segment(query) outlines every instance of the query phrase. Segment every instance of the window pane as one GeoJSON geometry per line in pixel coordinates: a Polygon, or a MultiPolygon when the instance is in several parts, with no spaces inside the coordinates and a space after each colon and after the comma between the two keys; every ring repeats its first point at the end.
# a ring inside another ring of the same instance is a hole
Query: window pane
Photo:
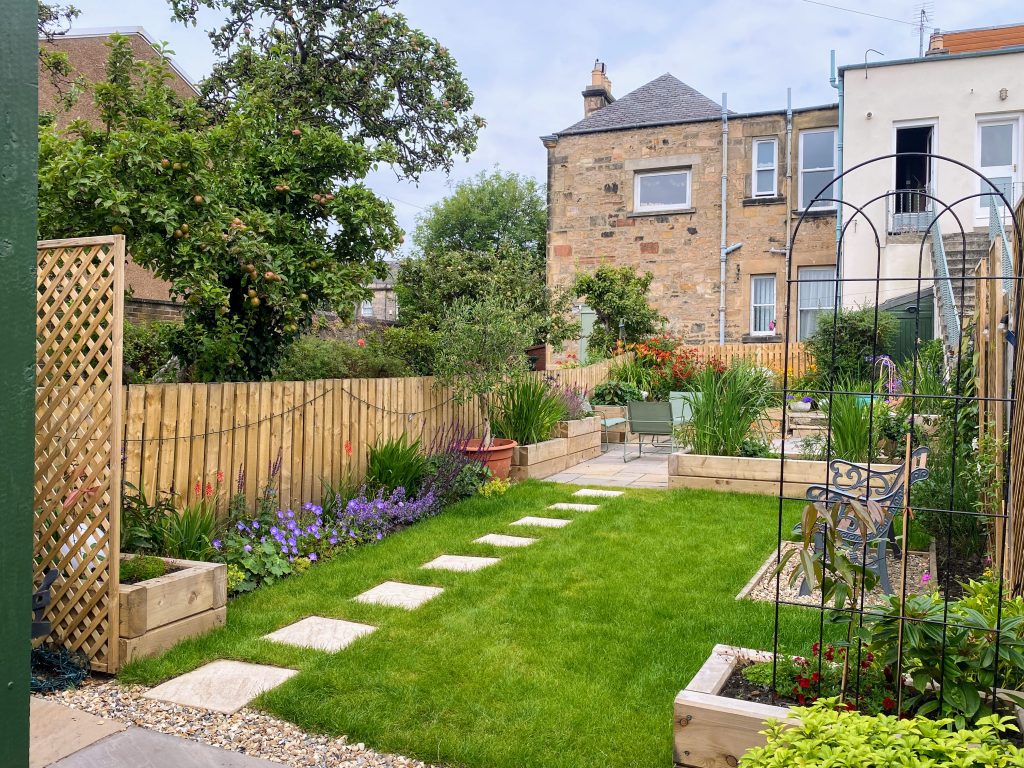
{"type": "Polygon", "coordinates": [[[998,124],[996,125],[982,125],[981,130],[981,167],[1002,166],[1012,165],[1013,145],[1013,124],[998,124]]]}
{"type": "Polygon", "coordinates": [[[757,305],[774,304],[775,297],[774,292],[774,287],[775,280],[773,276],[760,276],[752,278],[753,288],[752,292],[753,296],[753,303],[757,305]]]}
{"type": "Polygon", "coordinates": [[[807,133],[802,133],[801,168],[834,168],[834,161],[835,131],[824,131],[823,132],[807,133]]]}
{"type": "Polygon", "coordinates": [[[816,331],[820,310],[799,310],[798,336],[798,340],[803,341],[810,337],[816,331]]]}
{"type": "Polygon", "coordinates": [[[775,170],[758,170],[756,176],[756,185],[755,194],[769,194],[774,192],[775,174],[775,170]]]}
{"type": "Polygon", "coordinates": [[[829,182],[834,179],[834,171],[829,170],[825,171],[806,171],[802,173],[802,194],[801,207],[805,208],[812,203],[820,190],[827,185],[829,186],[822,192],[818,201],[814,202],[814,207],[833,207],[837,204],[830,200],[835,197],[833,187],[829,182]]]}
{"type": "Polygon", "coordinates": [[[639,191],[637,207],[660,207],[683,206],[688,205],[687,190],[688,172],[683,172],[667,174],[647,175],[639,176],[639,191]]]}
{"type": "Polygon", "coordinates": [[[800,281],[798,293],[798,306],[801,310],[808,309],[832,309],[834,305],[835,294],[834,267],[806,267],[798,269],[798,277],[800,281]]]}
{"type": "Polygon", "coordinates": [[[757,162],[759,166],[774,166],[775,162],[775,143],[772,141],[759,141],[757,144],[757,162]]]}

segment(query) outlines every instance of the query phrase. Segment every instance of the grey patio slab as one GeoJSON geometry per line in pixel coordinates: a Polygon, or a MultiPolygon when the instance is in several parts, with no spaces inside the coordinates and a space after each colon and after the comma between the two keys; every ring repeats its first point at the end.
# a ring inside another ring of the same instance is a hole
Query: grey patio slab
{"type": "Polygon", "coordinates": [[[229,714],[235,713],[260,694],[284,682],[296,674],[297,670],[226,660],[219,660],[205,665],[184,675],[170,680],[148,691],[143,695],[147,698],[229,714]]]}
{"type": "Polygon", "coordinates": [[[399,582],[387,581],[353,598],[357,602],[403,608],[411,610],[416,608],[444,592],[442,588],[429,586],[408,584],[399,582]]]}
{"type": "Polygon", "coordinates": [[[500,558],[489,557],[450,555],[442,555],[420,567],[425,569],[446,570],[460,572],[468,572],[477,571],[500,562],[500,558]]]}
{"type": "Polygon", "coordinates": [[[475,543],[489,544],[494,546],[505,547],[522,547],[530,545],[536,542],[536,538],[523,537],[498,534],[487,534],[474,540],[475,543]]]}
{"type": "Polygon", "coordinates": [[[549,509],[556,510],[586,512],[598,510],[600,505],[579,503],[556,503],[546,507],[549,509]]]}
{"type": "Polygon", "coordinates": [[[623,495],[623,491],[618,491],[602,489],[583,488],[571,494],[576,497],[617,497],[623,495]]]}
{"type": "Polygon", "coordinates": [[[359,623],[316,616],[310,616],[267,635],[262,638],[274,642],[329,652],[338,652],[359,638],[375,631],[376,627],[359,623]]]}
{"type": "Polygon", "coordinates": [[[43,768],[127,728],[127,724],[104,718],[48,700],[33,696],[30,701],[30,745],[29,768],[43,768]]]}
{"type": "Polygon", "coordinates": [[[560,528],[569,525],[573,520],[567,519],[532,516],[526,516],[510,524],[517,526],[530,526],[554,528],[560,528]]]}
{"type": "Polygon", "coordinates": [[[137,727],[131,727],[83,749],[53,764],[53,768],[280,768],[283,764],[253,757],[236,752],[221,749],[175,736],[137,727]]]}

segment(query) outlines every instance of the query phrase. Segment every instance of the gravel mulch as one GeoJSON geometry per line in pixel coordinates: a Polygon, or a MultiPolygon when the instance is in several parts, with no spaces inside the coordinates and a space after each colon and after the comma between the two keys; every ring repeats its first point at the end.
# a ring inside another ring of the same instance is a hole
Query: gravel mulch
{"type": "Polygon", "coordinates": [[[89,713],[225,749],[299,768],[440,768],[423,762],[397,755],[378,753],[362,743],[351,743],[344,737],[337,738],[306,733],[294,725],[253,709],[244,708],[232,716],[143,698],[144,686],[122,686],[112,681],[87,680],[80,688],[55,693],[45,698],[89,713]]]}
{"type": "MultiPolygon", "coordinates": [[[[936,583],[935,574],[929,573],[929,555],[925,552],[910,552],[908,558],[907,583],[907,593],[930,591],[936,583]],[[925,579],[926,572],[930,576],[925,579]]],[[[757,582],[745,593],[738,597],[774,603],[776,595],[776,579],[774,572],[777,556],[773,553],[758,572],[757,582]]],[[[815,590],[810,595],[801,597],[799,593],[799,581],[791,587],[788,578],[797,569],[798,560],[794,555],[783,570],[780,588],[780,599],[812,606],[821,606],[821,591],[815,590]]],[[[902,561],[889,556],[889,577],[894,590],[898,592],[900,588],[902,561]]],[[[865,596],[865,604],[883,604],[886,600],[886,596],[879,585],[865,596]]],[[[796,542],[782,542],[783,553],[800,545],[796,542]]]]}

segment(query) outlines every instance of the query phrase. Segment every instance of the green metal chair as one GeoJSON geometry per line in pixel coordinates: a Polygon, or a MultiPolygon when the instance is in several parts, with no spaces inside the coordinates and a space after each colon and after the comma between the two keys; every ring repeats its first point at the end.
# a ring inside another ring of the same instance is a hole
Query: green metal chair
{"type": "Polygon", "coordinates": [[[678,426],[691,422],[693,413],[693,406],[700,396],[699,393],[677,391],[669,392],[669,402],[671,406],[673,425],[678,426]]]}
{"type": "MultiPolygon", "coordinates": [[[[647,436],[651,438],[651,448],[667,447],[671,450],[674,426],[673,417],[673,408],[671,402],[659,401],[648,402],[642,401],[632,401],[627,404],[627,418],[629,425],[629,431],[637,436],[638,455],[642,457],[643,437],[647,436]],[[665,443],[657,443],[657,437],[668,437],[669,441],[665,443]]],[[[623,442],[623,461],[628,462],[627,451],[629,445],[628,438],[623,442]]]]}

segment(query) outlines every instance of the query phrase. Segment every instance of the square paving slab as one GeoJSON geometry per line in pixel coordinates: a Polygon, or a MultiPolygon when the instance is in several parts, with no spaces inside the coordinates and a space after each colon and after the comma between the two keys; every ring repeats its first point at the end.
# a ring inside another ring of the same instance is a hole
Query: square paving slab
{"type": "Polygon", "coordinates": [[[505,547],[522,547],[527,546],[536,542],[536,538],[523,537],[498,534],[488,534],[474,540],[475,543],[489,544],[494,546],[505,547]]]}
{"type": "Polygon", "coordinates": [[[572,520],[566,519],[528,516],[511,523],[511,525],[522,526],[530,526],[554,528],[560,528],[570,524],[572,520]]]}
{"type": "Polygon", "coordinates": [[[398,582],[387,581],[353,598],[354,600],[365,603],[413,609],[442,593],[443,589],[439,587],[406,584],[398,582]]]}
{"type": "Polygon", "coordinates": [[[596,510],[600,507],[594,504],[572,503],[557,503],[548,506],[548,509],[557,510],[570,511],[587,512],[596,510]]]}
{"type": "Polygon", "coordinates": [[[311,616],[266,635],[264,639],[279,643],[331,652],[336,652],[344,648],[358,638],[373,632],[377,628],[364,624],[315,616],[311,616]]]}
{"type": "Polygon", "coordinates": [[[448,555],[442,555],[420,567],[427,569],[432,569],[464,572],[477,571],[500,562],[500,558],[470,556],[448,555]]]}
{"type": "Polygon", "coordinates": [[[585,488],[579,490],[572,494],[575,497],[617,497],[623,495],[623,491],[617,491],[602,489],[585,488]]]}
{"type": "Polygon", "coordinates": [[[296,674],[296,670],[225,660],[210,663],[179,677],[172,679],[148,691],[143,695],[147,698],[229,714],[235,713],[260,694],[284,682],[296,674]]]}
{"type": "Polygon", "coordinates": [[[127,728],[127,724],[103,718],[34,695],[30,701],[30,768],[43,768],[62,758],[66,757],[127,728]]]}

